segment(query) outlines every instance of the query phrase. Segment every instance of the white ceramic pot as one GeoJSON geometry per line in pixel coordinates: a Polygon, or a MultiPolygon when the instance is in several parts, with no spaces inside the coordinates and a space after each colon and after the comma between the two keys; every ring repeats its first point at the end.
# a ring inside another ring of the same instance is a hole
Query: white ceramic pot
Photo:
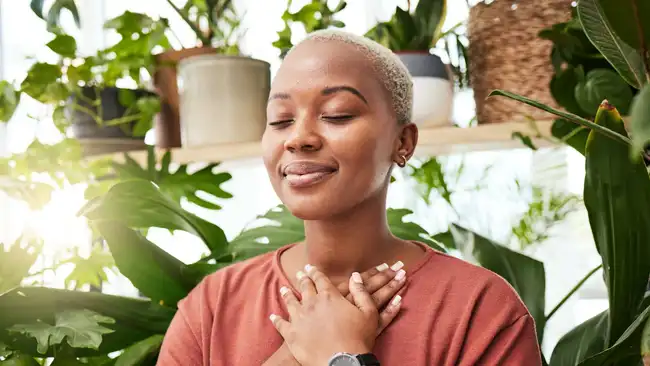
{"type": "Polygon", "coordinates": [[[451,120],[452,114],[453,100],[454,90],[453,79],[449,66],[444,64],[438,56],[427,53],[419,53],[401,52],[397,54],[407,67],[413,79],[413,120],[419,127],[432,127],[449,126],[453,124],[451,120]]]}
{"type": "Polygon", "coordinates": [[[182,60],[179,64],[178,71],[179,105],[182,147],[193,147],[229,143],[260,141],[266,125],[266,105],[270,89],[270,66],[267,62],[246,57],[217,55],[199,55],[182,60]]]}

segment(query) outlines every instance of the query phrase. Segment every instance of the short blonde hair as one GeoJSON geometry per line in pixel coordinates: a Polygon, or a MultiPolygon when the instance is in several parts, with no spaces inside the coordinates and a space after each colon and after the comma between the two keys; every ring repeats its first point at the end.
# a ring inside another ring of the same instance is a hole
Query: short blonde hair
{"type": "Polygon", "coordinates": [[[378,43],[368,38],[337,29],[326,29],[313,32],[307,35],[307,37],[293,47],[295,48],[304,42],[313,41],[327,41],[340,42],[351,45],[361,52],[366,59],[370,62],[378,78],[389,94],[398,123],[403,124],[410,123],[412,119],[413,89],[413,84],[411,76],[407,68],[398,56],[389,49],[378,43]]]}

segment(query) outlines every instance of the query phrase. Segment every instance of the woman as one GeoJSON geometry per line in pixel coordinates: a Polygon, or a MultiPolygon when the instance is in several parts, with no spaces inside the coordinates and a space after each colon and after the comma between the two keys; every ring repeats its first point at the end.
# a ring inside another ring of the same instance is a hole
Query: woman
{"type": "Polygon", "coordinates": [[[405,166],[417,143],[417,127],[411,123],[412,85],[407,69],[391,51],[360,36],[329,30],[312,33],[289,53],[274,79],[267,109],[267,127],[262,141],[264,162],[276,194],[295,216],[305,220],[305,241],[227,268],[206,278],[179,306],[179,311],[167,334],[158,363],[164,365],[375,365],[375,358],[383,365],[541,365],[533,319],[513,289],[500,277],[484,269],[434,251],[420,243],[401,240],[390,234],[386,217],[386,199],[392,168],[405,166]],[[395,263],[394,268],[381,271],[360,272],[382,263],[395,263]],[[403,285],[401,296],[393,294],[403,285]]]}

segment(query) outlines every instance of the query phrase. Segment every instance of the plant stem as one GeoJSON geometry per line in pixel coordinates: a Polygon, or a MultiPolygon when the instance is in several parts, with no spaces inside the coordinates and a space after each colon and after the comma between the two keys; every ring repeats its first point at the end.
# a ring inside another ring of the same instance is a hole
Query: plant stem
{"type": "Polygon", "coordinates": [[[195,24],[174,4],[172,0],[167,0],[167,2],[179,15],[188,25],[194,32],[199,40],[202,42],[203,46],[210,46],[210,39],[203,35],[203,34],[196,24],[195,24]]]}
{"type": "Polygon", "coordinates": [[[547,322],[572,295],[579,290],[586,281],[596,272],[603,267],[602,263],[596,267],[586,274],[569,292],[551,311],[545,318],[546,322],[547,322]]]}
{"type": "Polygon", "coordinates": [[[640,44],[641,48],[642,59],[644,66],[646,77],[646,81],[650,82],[650,63],[648,59],[649,53],[648,55],[648,50],[646,45],[644,33],[636,1],[631,1],[631,4],[633,11],[640,44]]]}
{"type": "Polygon", "coordinates": [[[594,130],[608,137],[625,144],[630,145],[630,139],[618,133],[579,116],[558,110],[536,101],[516,94],[497,89],[491,92],[488,96],[488,98],[494,96],[503,96],[526,104],[545,111],[587,128],[594,130]]]}

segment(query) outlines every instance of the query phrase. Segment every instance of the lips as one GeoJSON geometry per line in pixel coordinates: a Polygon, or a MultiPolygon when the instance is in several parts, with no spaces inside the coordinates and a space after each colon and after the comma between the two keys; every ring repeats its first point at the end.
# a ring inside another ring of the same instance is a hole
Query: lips
{"type": "Polygon", "coordinates": [[[335,173],[337,169],[330,165],[321,163],[305,161],[301,161],[297,162],[293,162],[286,165],[282,170],[283,176],[291,187],[297,188],[310,186],[320,182],[335,173]]]}

